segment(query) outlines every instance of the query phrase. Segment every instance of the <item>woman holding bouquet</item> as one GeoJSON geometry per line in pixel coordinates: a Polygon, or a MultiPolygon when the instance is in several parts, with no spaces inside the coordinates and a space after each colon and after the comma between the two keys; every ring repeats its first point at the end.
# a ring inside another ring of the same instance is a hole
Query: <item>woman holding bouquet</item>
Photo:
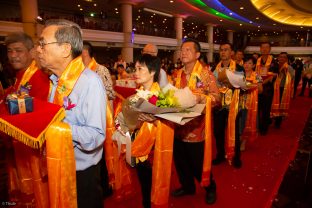
{"type": "Polygon", "coordinates": [[[258,93],[262,93],[263,88],[262,87],[262,78],[254,69],[256,65],[257,60],[252,57],[250,57],[244,60],[244,67],[247,84],[248,89],[245,94],[243,93],[245,104],[247,110],[248,111],[244,110],[242,112],[241,126],[240,133],[241,136],[244,131],[244,133],[241,139],[241,143],[240,147],[241,151],[245,151],[245,145],[247,141],[247,137],[250,140],[254,140],[256,136],[257,132],[256,123],[257,125],[258,103],[258,93]]]}
{"type": "MultiPolygon", "coordinates": [[[[167,204],[168,202],[170,183],[171,169],[173,142],[173,129],[171,125],[165,121],[156,118],[150,114],[142,113],[137,112],[131,107],[136,97],[139,97],[138,94],[127,99],[123,104],[122,112],[125,122],[119,121],[126,125],[122,127],[123,131],[126,129],[131,133],[134,140],[131,145],[131,154],[136,160],[136,166],[142,194],[144,208],[150,208],[152,203],[155,205],[163,206],[167,204]]],[[[157,95],[160,90],[160,88],[157,82],[158,80],[160,68],[160,59],[148,54],[142,54],[135,63],[135,70],[134,77],[136,82],[140,87],[139,91],[154,95],[152,99],[148,99],[151,103],[155,103],[153,99],[157,99],[157,95]]],[[[118,114],[117,119],[121,117],[118,114]]]]}

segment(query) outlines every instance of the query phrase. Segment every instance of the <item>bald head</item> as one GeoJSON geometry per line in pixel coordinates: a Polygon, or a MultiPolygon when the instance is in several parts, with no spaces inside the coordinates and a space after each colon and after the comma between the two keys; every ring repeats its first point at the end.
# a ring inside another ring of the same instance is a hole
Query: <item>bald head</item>
{"type": "Polygon", "coordinates": [[[158,50],[156,46],[152,44],[146,44],[142,51],[142,54],[149,54],[153,56],[157,56],[158,52],[158,50]]]}

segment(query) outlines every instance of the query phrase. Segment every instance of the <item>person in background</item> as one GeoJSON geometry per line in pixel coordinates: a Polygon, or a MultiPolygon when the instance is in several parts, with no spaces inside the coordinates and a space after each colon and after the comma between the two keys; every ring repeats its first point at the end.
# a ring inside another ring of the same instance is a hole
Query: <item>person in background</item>
{"type": "Polygon", "coordinates": [[[5,40],[5,43],[7,47],[7,53],[9,62],[12,66],[15,71],[16,69],[16,79],[15,83],[13,87],[7,90],[7,93],[15,92],[19,90],[21,86],[27,85],[31,86],[29,93],[29,95],[37,98],[43,100],[47,100],[49,91],[49,79],[47,75],[43,71],[38,69],[37,64],[34,60],[33,52],[32,52],[34,45],[31,37],[26,34],[21,32],[16,32],[18,33],[13,33],[7,36],[5,40]]]}
{"type": "Polygon", "coordinates": [[[104,66],[100,64],[97,63],[94,57],[93,51],[93,47],[92,46],[89,42],[85,41],[83,42],[82,59],[85,66],[86,67],[96,72],[100,77],[101,78],[106,90],[107,98],[108,96],[109,101],[113,101],[115,98],[115,93],[113,89],[113,84],[111,76],[108,69],[104,66]]]}
{"type": "Polygon", "coordinates": [[[210,68],[207,57],[205,54],[201,54],[199,58],[200,63],[204,66],[209,68],[210,71],[210,68]]]}
{"type": "Polygon", "coordinates": [[[246,110],[242,110],[242,116],[240,124],[241,128],[240,129],[241,141],[240,150],[243,151],[245,150],[245,146],[247,141],[252,141],[256,138],[257,134],[257,126],[258,104],[258,93],[262,93],[262,77],[254,71],[256,64],[257,60],[253,57],[249,57],[244,60],[244,67],[246,80],[248,84],[251,84],[248,86],[257,85],[257,87],[253,87],[245,92],[243,95],[246,98],[242,98],[246,100],[246,110]]]}
{"type": "Polygon", "coordinates": [[[244,54],[243,50],[236,50],[235,55],[235,61],[238,65],[243,66],[244,62],[243,58],[244,60],[244,54]]]}
{"type": "Polygon", "coordinates": [[[278,57],[279,72],[275,82],[274,85],[274,91],[272,104],[271,111],[271,115],[275,120],[275,128],[280,128],[282,121],[283,117],[289,116],[288,115],[288,113],[291,95],[294,77],[295,77],[295,72],[293,68],[289,65],[288,64],[288,56],[287,52],[281,52],[278,57]]]}
{"type": "MultiPolygon", "coordinates": [[[[37,99],[47,101],[48,97],[50,84],[48,75],[39,69],[38,65],[34,59],[34,45],[30,36],[22,32],[10,33],[5,39],[5,43],[7,47],[7,51],[8,61],[16,72],[16,80],[14,85],[6,90],[4,97],[8,94],[18,92],[21,87],[28,87],[29,91],[29,95],[37,99]]],[[[47,181],[43,180],[44,173],[41,178],[35,173],[42,172],[42,165],[41,161],[43,157],[42,153],[43,149],[38,150],[34,150],[26,146],[17,140],[12,140],[14,152],[14,159],[11,160],[15,162],[15,164],[9,163],[8,172],[17,172],[17,179],[19,183],[18,190],[13,190],[13,188],[9,186],[9,195],[15,191],[21,192],[21,196],[29,200],[23,202],[33,204],[35,202],[36,206],[46,206],[48,205],[47,181]],[[35,200],[32,200],[34,195],[35,200]]],[[[10,185],[14,184],[15,178],[13,178],[14,174],[9,174],[10,185]]],[[[12,149],[8,151],[13,151],[12,149]]]]}
{"type": "Polygon", "coordinates": [[[254,54],[252,55],[254,59],[255,57],[256,61],[259,57],[259,54],[255,52],[256,53],[252,53],[254,54]]]}
{"type": "MultiPolygon", "coordinates": [[[[209,138],[205,133],[206,123],[212,121],[205,121],[205,115],[202,115],[182,126],[177,126],[175,129],[174,149],[173,153],[175,165],[181,186],[181,187],[173,191],[172,194],[175,197],[180,197],[186,195],[193,195],[196,191],[195,179],[200,182],[206,191],[205,200],[206,204],[213,204],[216,200],[216,184],[213,178],[212,171],[210,170],[211,158],[207,157],[210,147],[206,147],[206,143],[209,138]],[[208,174],[203,174],[205,169],[209,169],[208,174]]],[[[197,95],[197,102],[202,104],[206,103],[206,97],[209,93],[211,100],[211,106],[214,107],[218,105],[220,101],[219,92],[216,83],[216,81],[212,73],[207,67],[203,67],[198,60],[200,56],[200,45],[197,40],[187,39],[182,43],[181,50],[181,60],[184,66],[184,67],[178,70],[175,77],[173,85],[178,88],[189,87],[193,94],[197,95]]]]}
{"type": "Polygon", "coordinates": [[[261,43],[260,48],[261,56],[257,59],[256,70],[257,73],[266,78],[264,79],[263,80],[263,92],[259,94],[258,105],[259,105],[258,109],[259,119],[259,133],[262,135],[266,135],[271,121],[270,116],[271,106],[273,97],[274,87],[274,82],[276,77],[278,73],[278,67],[274,60],[272,55],[270,55],[271,47],[270,43],[266,42],[262,42],[264,43],[261,43]],[[268,76],[268,72],[273,73],[274,76],[268,76]]]}
{"type": "Polygon", "coordinates": [[[118,56],[117,60],[114,64],[113,70],[114,68],[116,70],[118,66],[119,65],[123,65],[123,68],[126,69],[127,65],[125,61],[123,60],[121,55],[118,55],[118,56]]]}
{"type": "Polygon", "coordinates": [[[221,60],[214,71],[214,75],[217,79],[217,83],[221,96],[221,107],[214,110],[214,134],[216,139],[216,143],[217,151],[216,158],[211,162],[215,165],[219,165],[221,163],[226,161],[225,155],[227,155],[227,160],[236,168],[240,168],[242,164],[240,157],[240,136],[239,132],[240,128],[240,124],[239,122],[242,114],[241,107],[244,105],[238,105],[241,104],[240,94],[241,94],[239,86],[232,86],[229,82],[230,77],[227,77],[226,70],[238,74],[243,77],[244,75],[244,68],[239,65],[231,58],[232,50],[232,44],[227,42],[220,44],[220,58],[221,60]],[[232,135],[227,137],[228,142],[225,142],[226,137],[225,136],[226,130],[228,135],[232,135]],[[235,128],[225,128],[230,125],[235,126],[235,128]],[[236,142],[230,145],[230,140],[236,142]],[[237,107],[239,110],[235,111],[237,107]],[[227,143],[227,149],[225,146],[227,143]]]}
{"type": "Polygon", "coordinates": [[[57,19],[51,19],[46,22],[43,30],[39,38],[37,50],[39,59],[42,66],[48,69],[54,74],[50,76],[52,83],[52,87],[49,102],[63,106],[66,110],[66,116],[63,122],[69,125],[72,133],[72,141],[76,164],[76,175],[77,199],[78,207],[83,207],[98,208],[103,207],[102,200],[102,191],[100,177],[100,162],[103,152],[103,143],[105,139],[106,121],[106,111],[107,99],[105,89],[99,76],[94,72],[84,66],[81,55],[83,49],[82,30],[77,24],[67,20],[57,19]]]}
{"type": "Polygon", "coordinates": [[[304,96],[304,94],[307,84],[308,84],[309,93],[309,97],[312,97],[312,88],[311,90],[312,82],[312,55],[311,55],[304,64],[304,69],[302,73],[302,88],[301,92],[299,96],[304,96]]]}
{"type": "MultiPolygon", "coordinates": [[[[148,43],[148,44],[145,45],[142,51],[142,54],[149,54],[153,56],[157,56],[158,54],[158,49],[156,45],[148,43]]],[[[158,82],[161,88],[162,87],[163,87],[167,85],[168,84],[168,80],[167,75],[165,70],[161,68],[160,70],[158,82]]]]}
{"type": "Polygon", "coordinates": [[[129,74],[127,73],[125,68],[124,65],[120,64],[118,65],[117,66],[117,70],[118,74],[117,77],[118,80],[122,79],[126,79],[129,78],[129,74]]]}
{"type": "MultiPolygon", "coordinates": [[[[303,65],[302,61],[298,59],[295,59],[291,64],[292,67],[295,71],[294,89],[293,97],[295,97],[297,93],[297,89],[302,77],[303,65]]],[[[292,58],[294,59],[293,55],[292,58]]]]}

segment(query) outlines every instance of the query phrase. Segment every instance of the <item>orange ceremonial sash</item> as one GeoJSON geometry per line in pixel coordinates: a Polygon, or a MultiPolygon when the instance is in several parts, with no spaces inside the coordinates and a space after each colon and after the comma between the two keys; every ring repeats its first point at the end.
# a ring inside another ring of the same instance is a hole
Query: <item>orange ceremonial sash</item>
{"type": "MultiPolygon", "coordinates": [[[[248,110],[247,115],[245,127],[244,132],[244,134],[249,137],[247,138],[251,141],[252,141],[256,138],[257,128],[256,124],[257,122],[258,102],[258,88],[256,88],[247,93],[246,106],[248,110]]],[[[257,82],[256,77],[257,73],[253,71],[249,77],[246,77],[246,80],[252,83],[256,84],[257,82]]]]}
{"type": "MultiPolygon", "coordinates": [[[[205,132],[204,157],[203,164],[202,177],[201,184],[204,188],[210,184],[211,160],[212,162],[212,144],[211,137],[212,139],[211,130],[212,132],[211,125],[211,97],[206,95],[204,96],[206,96],[205,125],[205,132]]],[[[197,78],[195,77],[200,77],[201,71],[202,73],[203,67],[198,60],[195,64],[188,82],[188,86],[192,91],[196,90],[196,84],[197,78]]],[[[175,87],[180,88],[181,88],[182,69],[177,72],[175,87]]]]}
{"type": "MultiPolygon", "coordinates": [[[[129,168],[125,162],[125,158],[119,156],[117,144],[112,140],[112,136],[115,130],[114,119],[113,113],[110,105],[107,105],[106,118],[106,138],[104,144],[105,158],[108,174],[109,183],[115,191],[114,195],[116,199],[124,198],[128,196],[128,195],[132,193],[132,183],[131,174],[129,168]]],[[[121,105],[122,101],[120,99],[120,108],[121,112],[121,105]]]]}
{"type": "Polygon", "coordinates": [[[292,86],[292,79],[290,74],[288,71],[288,65],[286,62],[281,69],[280,74],[283,69],[286,73],[286,78],[283,93],[281,100],[280,97],[280,87],[281,77],[279,76],[277,77],[275,82],[274,85],[274,92],[272,104],[271,109],[271,117],[284,116],[288,116],[289,105],[291,96],[292,86]]]}
{"type": "MultiPolygon", "coordinates": [[[[239,100],[240,89],[234,89],[232,99],[229,108],[228,120],[226,134],[225,148],[226,150],[226,157],[230,164],[234,155],[235,141],[235,125],[236,117],[238,112],[239,100]]],[[[230,64],[228,68],[229,70],[234,71],[236,70],[236,63],[235,61],[231,59],[230,64]]],[[[221,68],[221,62],[219,62],[219,63],[216,67],[217,72],[220,72],[221,68]]]]}
{"type": "Polygon", "coordinates": [[[50,200],[50,208],[66,207],[73,208],[77,208],[76,178],[75,155],[74,154],[71,129],[69,125],[63,122],[58,122],[51,125],[46,134],[47,163],[48,173],[49,192],[50,200]]]}
{"type": "MultiPolygon", "coordinates": [[[[54,124],[47,132],[47,150],[49,183],[50,203],[50,207],[77,207],[76,178],[76,172],[74,152],[72,140],[71,129],[69,125],[65,123],[60,122],[54,124]]],[[[58,85],[55,92],[54,103],[63,106],[63,99],[65,96],[69,96],[81,74],[85,68],[80,56],[71,61],[59,78],[58,85]]]]}
{"type": "MultiPolygon", "coordinates": [[[[143,123],[132,144],[131,152],[133,157],[138,157],[141,161],[147,158],[147,157],[155,144],[154,155],[152,171],[152,182],[151,199],[152,203],[156,206],[163,206],[168,204],[169,193],[170,189],[171,168],[172,162],[173,143],[174,133],[174,129],[171,123],[161,120],[157,120],[153,123],[144,122],[143,123]]],[[[151,87],[150,91],[159,91],[160,89],[159,85],[155,82],[151,87]]]]}
{"type": "Polygon", "coordinates": [[[18,87],[17,89],[18,91],[21,86],[26,84],[36,72],[38,69],[37,65],[36,64],[35,60],[33,60],[31,64],[26,70],[23,75],[21,81],[19,83],[15,83],[18,84],[18,87]]]}
{"type": "MultiPolygon", "coordinates": [[[[261,75],[262,73],[261,74],[262,69],[262,65],[261,63],[262,57],[259,57],[256,64],[256,72],[261,75]]],[[[264,66],[267,70],[268,73],[270,66],[273,59],[273,56],[269,55],[264,66]]]]}
{"type": "Polygon", "coordinates": [[[97,63],[95,59],[93,58],[95,57],[93,57],[88,65],[88,67],[86,67],[94,71],[96,70],[98,64],[97,63]]]}
{"type": "MultiPolygon", "coordinates": [[[[228,68],[229,70],[234,71],[236,70],[236,62],[235,61],[231,59],[230,62],[230,64],[228,68]]],[[[215,70],[217,70],[217,72],[221,72],[220,71],[222,67],[222,62],[219,62],[218,65],[217,65],[215,70]]]]}

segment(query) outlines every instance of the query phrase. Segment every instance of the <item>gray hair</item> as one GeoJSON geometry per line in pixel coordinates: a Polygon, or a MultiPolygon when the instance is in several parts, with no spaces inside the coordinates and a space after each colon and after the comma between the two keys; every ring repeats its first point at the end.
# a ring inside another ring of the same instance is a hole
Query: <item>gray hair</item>
{"type": "Polygon", "coordinates": [[[45,22],[45,27],[52,26],[59,26],[59,27],[55,33],[55,37],[58,42],[63,43],[68,43],[71,45],[72,49],[72,57],[75,58],[81,55],[83,47],[82,32],[82,31],[79,25],[75,23],[68,20],[62,19],[50,19],[45,22]]]}
{"type": "Polygon", "coordinates": [[[31,50],[34,46],[34,44],[32,38],[30,36],[23,32],[13,32],[15,33],[11,33],[5,38],[5,42],[6,46],[10,45],[10,44],[19,42],[23,43],[28,50],[31,50]]]}

